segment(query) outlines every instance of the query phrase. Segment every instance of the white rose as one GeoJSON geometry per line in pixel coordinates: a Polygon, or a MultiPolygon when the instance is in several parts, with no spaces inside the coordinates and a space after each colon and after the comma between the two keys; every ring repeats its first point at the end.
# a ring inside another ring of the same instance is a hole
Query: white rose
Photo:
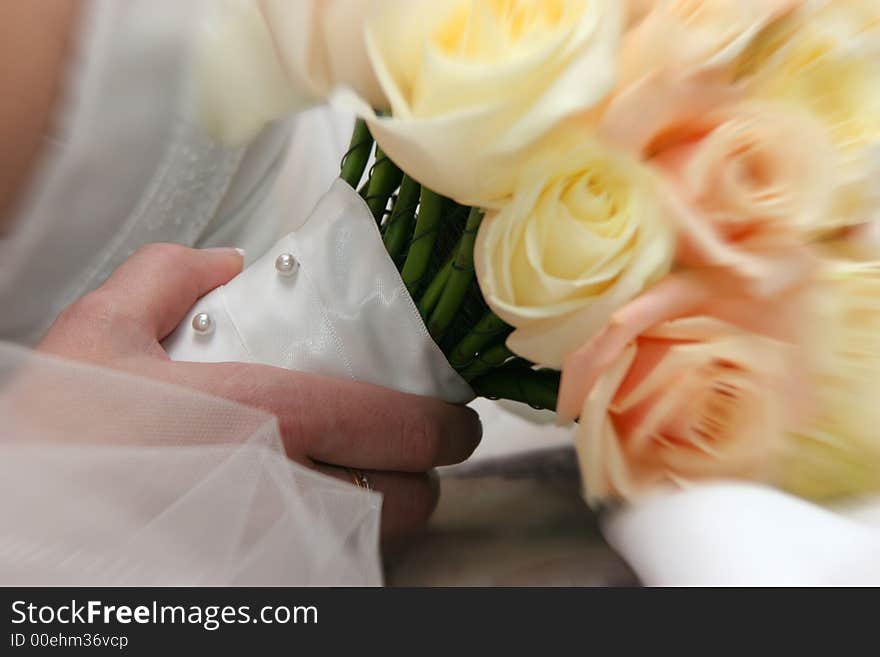
{"type": "Polygon", "coordinates": [[[503,319],[516,328],[507,345],[518,354],[545,367],[561,368],[564,358],[604,328],[612,314],[668,271],[674,251],[674,236],[655,195],[655,180],[645,165],[578,135],[570,135],[571,146],[531,165],[514,197],[497,211],[490,212],[482,224],[475,248],[475,262],[478,279],[488,304],[503,319]]]}
{"type": "Polygon", "coordinates": [[[835,0],[809,3],[776,33],[757,42],[746,54],[742,68],[747,90],[754,97],[790,104],[812,113],[828,132],[837,152],[830,163],[834,168],[836,185],[832,210],[826,218],[823,228],[830,233],[842,227],[880,218],[880,193],[877,182],[880,171],[880,87],[877,83],[877,72],[880,68],[880,3],[876,0],[835,0]]]}
{"type": "Polygon", "coordinates": [[[623,3],[613,0],[390,0],[375,5],[367,20],[367,48],[380,83],[390,103],[394,118],[376,118],[364,102],[355,108],[371,118],[370,126],[380,146],[404,171],[423,184],[462,203],[487,206],[512,192],[523,153],[565,118],[596,105],[611,91],[615,80],[615,63],[624,10],[623,3]]]}
{"type": "Polygon", "coordinates": [[[239,143],[253,136],[269,122],[323,101],[336,87],[352,88],[375,107],[383,107],[386,102],[367,58],[363,25],[371,0],[216,0],[207,4],[196,47],[196,75],[201,119],[210,133],[227,143],[239,143]]]}
{"type": "Polygon", "coordinates": [[[877,428],[880,424],[880,280],[880,261],[857,262],[830,260],[817,274],[813,287],[813,308],[805,350],[808,373],[806,380],[813,394],[810,421],[802,423],[792,434],[784,465],[779,474],[778,483],[795,494],[806,497],[824,499],[880,491],[880,445],[877,428]]]}

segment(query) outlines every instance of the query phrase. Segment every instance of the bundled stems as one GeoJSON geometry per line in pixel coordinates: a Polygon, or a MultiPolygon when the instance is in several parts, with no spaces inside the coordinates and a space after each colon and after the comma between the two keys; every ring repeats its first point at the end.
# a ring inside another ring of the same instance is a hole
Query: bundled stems
{"type": "Polygon", "coordinates": [[[398,264],[406,255],[406,249],[412,234],[416,210],[418,206],[421,192],[421,185],[408,176],[404,175],[402,180],[397,198],[394,204],[390,218],[385,229],[384,242],[386,249],[393,260],[398,264]]]}
{"type": "MultiPolygon", "coordinates": [[[[481,296],[474,289],[474,247],[483,214],[477,207],[470,209],[462,235],[437,274],[428,282],[426,276],[437,256],[438,243],[449,244],[440,238],[440,231],[461,225],[458,213],[468,209],[454,204],[405,175],[377,145],[375,155],[376,159],[359,191],[382,230],[385,249],[399,269],[404,283],[435,341],[443,346],[450,364],[469,383],[478,395],[495,399],[508,399],[543,409],[555,409],[560,377],[558,372],[534,369],[532,364],[515,356],[504,343],[512,328],[487,308],[481,296]],[[481,312],[480,320],[473,326],[465,324],[463,338],[458,326],[474,315],[481,312]],[[390,217],[385,221],[388,206],[396,191],[390,217]]],[[[349,149],[341,163],[341,178],[354,188],[361,184],[375,142],[365,122],[360,119],[355,126],[349,149]]]]}
{"type": "Polygon", "coordinates": [[[469,215],[465,229],[455,253],[450,274],[441,296],[428,321],[428,330],[438,343],[453,321],[474,279],[474,247],[478,230],[483,218],[483,212],[477,208],[472,208],[469,215]]]}
{"type": "Polygon", "coordinates": [[[400,184],[403,175],[401,171],[379,147],[376,147],[376,160],[367,184],[367,192],[365,199],[376,221],[381,225],[385,215],[389,199],[400,184]]]}
{"type": "Polygon", "coordinates": [[[359,119],[355,125],[350,144],[349,149],[343,158],[340,177],[354,189],[357,189],[371,155],[373,146],[373,138],[366,123],[363,119],[359,119]]]}
{"type": "Polygon", "coordinates": [[[422,186],[420,196],[418,216],[411,244],[404,264],[401,271],[402,278],[410,294],[415,296],[418,292],[429,265],[438,233],[440,229],[444,213],[445,201],[443,197],[422,186]]]}
{"type": "Polygon", "coordinates": [[[496,341],[498,337],[507,335],[510,331],[510,327],[492,312],[488,311],[478,323],[471,330],[454,348],[449,356],[449,363],[457,370],[461,370],[473,362],[479,352],[487,345],[496,341]]]}
{"type": "Polygon", "coordinates": [[[560,373],[549,370],[535,370],[520,361],[491,371],[472,382],[472,387],[477,394],[492,399],[505,399],[527,404],[537,409],[548,410],[555,410],[559,387],[560,373]]]}
{"type": "Polygon", "coordinates": [[[452,272],[455,252],[453,254],[443,266],[431,282],[419,301],[417,305],[420,313],[426,320],[431,314],[439,301],[452,272]]]}
{"type": "Polygon", "coordinates": [[[470,382],[479,378],[500,367],[512,359],[516,358],[515,354],[508,349],[505,344],[502,343],[491,347],[480,353],[476,357],[470,364],[460,370],[459,373],[466,381],[470,382]]]}

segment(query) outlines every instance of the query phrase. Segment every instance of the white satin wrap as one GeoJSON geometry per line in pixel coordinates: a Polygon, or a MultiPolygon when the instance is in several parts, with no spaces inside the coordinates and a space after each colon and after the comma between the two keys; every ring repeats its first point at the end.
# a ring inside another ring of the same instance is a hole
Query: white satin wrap
{"type": "Polygon", "coordinates": [[[241,361],[264,364],[313,373],[362,381],[413,394],[436,397],[456,404],[473,400],[473,392],[450,365],[425,328],[424,323],[384,247],[374,219],[360,196],[346,184],[338,180],[320,201],[304,225],[282,239],[234,280],[202,298],[164,345],[172,359],[199,362],[241,361]],[[190,325],[193,315],[205,312],[213,319],[214,331],[208,335],[197,334],[190,325]],[[277,256],[290,253],[300,265],[292,276],[283,276],[274,268],[277,256]]]}

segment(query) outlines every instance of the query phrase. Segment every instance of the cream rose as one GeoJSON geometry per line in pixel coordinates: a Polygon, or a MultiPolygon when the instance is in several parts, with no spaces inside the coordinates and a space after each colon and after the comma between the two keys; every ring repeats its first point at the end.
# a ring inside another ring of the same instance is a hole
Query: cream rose
{"type": "Polygon", "coordinates": [[[616,0],[393,0],[381,3],[366,22],[369,57],[391,105],[393,118],[377,118],[366,104],[342,93],[339,97],[370,118],[370,126],[380,146],[406,172],[421,183],[466,205],[488,206],[513,192],[519,166],[527,151],[562,120],[597,104],[613,87],[623,5],[616,0]]]}
{"type": "Polygon", "coordinates": [[[880,441],[877,436],[880,423],[880,261],[864,262],[831,261],[816,275],[813,298],[814,304],[808,352],[809,375],[807,380],[814,391],[813,417],[790,435],[791,444],[777,480],[780,485],[798,495],[813,498],[829,498],[880,491],[880,441]]]}
{"type": "Polygon", "coordinates": [[[727,477],[761,479],[769,477],[787,426],[782,395],[786,370],[786,346],[706,316],[668,321],[649,330],[623,349],[599,378],[584,403],[575,442],[587,500],[592,504],[612,498],[634,499],[661,485],[727,477]]]}
{"type": "Polygon", "coordinates": [[[201,119],[210,133],[228,144],[240,143],[253,136],[266,124],[293,112],[321,102],[337,87],[352,88],[375,107],[383,107],[387,104],[368,60],[363,25],[372,0],[216,0],[206,4],[206,13],[200,26],[196,48],[196,71],[201,119]]]}
{"type": "Polygon", "coordinates": [[[835,187],[833,161],[834,151],[822,126],[805,112],[768,103],[744,103],[714,111],[689,127],[695,134],[656,155],[651,162],[666,178],[674,217],[678,220],[682,236],[679,258],[687,264],[729,267],[767,290],[775,290],[790,284],[806,270],[797,255],[827,218],[835,187]]]}
{"type": "Polygon", "coordinates": [[[535,159],[524,172],[522,184],[508,203],[487,215],[480,230],[475,249],[476,272],[487,303],[503,319],[516,328],[507,345],[518,354],[543,366],[560,368],[564,356],[600,330],[615,311],[668,271],[674,247],[673,235],[655,194],[655,180],[646,167],[579,134],[568,136],[571,145],[553,152],[545,159],[535,159]]]}
{"type": "Polygon", "coordinates": [[[828,230],[880,218],[880,195],[876,182],[880,173],[880,87],[877,83],[877,72],[880,68],[880,4],[875,0],[836,0],[810,3],[744,53],[740,67],[742,81],[752,96],[790,104],[811,112],[825,126],[837,151],[832,161],[837,182],[833,210],[822,225],[828,230]]]}

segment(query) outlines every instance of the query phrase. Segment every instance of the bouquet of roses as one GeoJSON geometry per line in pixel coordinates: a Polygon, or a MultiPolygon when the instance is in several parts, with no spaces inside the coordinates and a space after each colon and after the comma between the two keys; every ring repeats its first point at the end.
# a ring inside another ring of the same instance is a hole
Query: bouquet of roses
{"type": "MultiPolygon", "coordinates": [[[[388,0],[349,3],[348,34],[357,54],[344,61],[322,40],[309,64],[286,69],[311,81],[315,96],[326,95],[360,114],[340,177],[360,194],[379,228],[384,245],[431,336],[452,366],[478,395],[513,400],[556,411],[561,422],[578,420],[576,443],[589,501],[634,497],[656,486],[717,477],[759,478],[815,498],[880,488],[880,261],[874,260],[880,197],[880,1],[864,0],[388,0]]],[[[314,11],[338,17],[344,2],[334,1],[314,11]]]]}
{"type": "Polygon", "coordinates": [[[876,329],[880,272],[875,264],[832,261],[828,243],[875,219],[880,188],[880,89],[873,78],[880,64],[880,7],[877,3],[762,1],[630,3],[534,2],[409,3],[388,8],[408,33],[386,30],[394,22],[380,12],[368,19],[370,54],[392,111],[358,121],[341,177],[361,192],[381,229],[385,245],[433,336],[455,368],[477,393],[559,410],[561,420],[580,419],[577,442],[589,498],[633,495],[657,483],[705,477],[781,475],[789,485],[810,484],[818,494],[880,481],[876,467],[880,441],[871,435],[880,389],[876,329]],[[827,479],[818,469],[824,459],[829,469],[847,466],[846,477],[827,479]],[[373,166],[366,172],[374,136],[378,142],[373,166]]]}

